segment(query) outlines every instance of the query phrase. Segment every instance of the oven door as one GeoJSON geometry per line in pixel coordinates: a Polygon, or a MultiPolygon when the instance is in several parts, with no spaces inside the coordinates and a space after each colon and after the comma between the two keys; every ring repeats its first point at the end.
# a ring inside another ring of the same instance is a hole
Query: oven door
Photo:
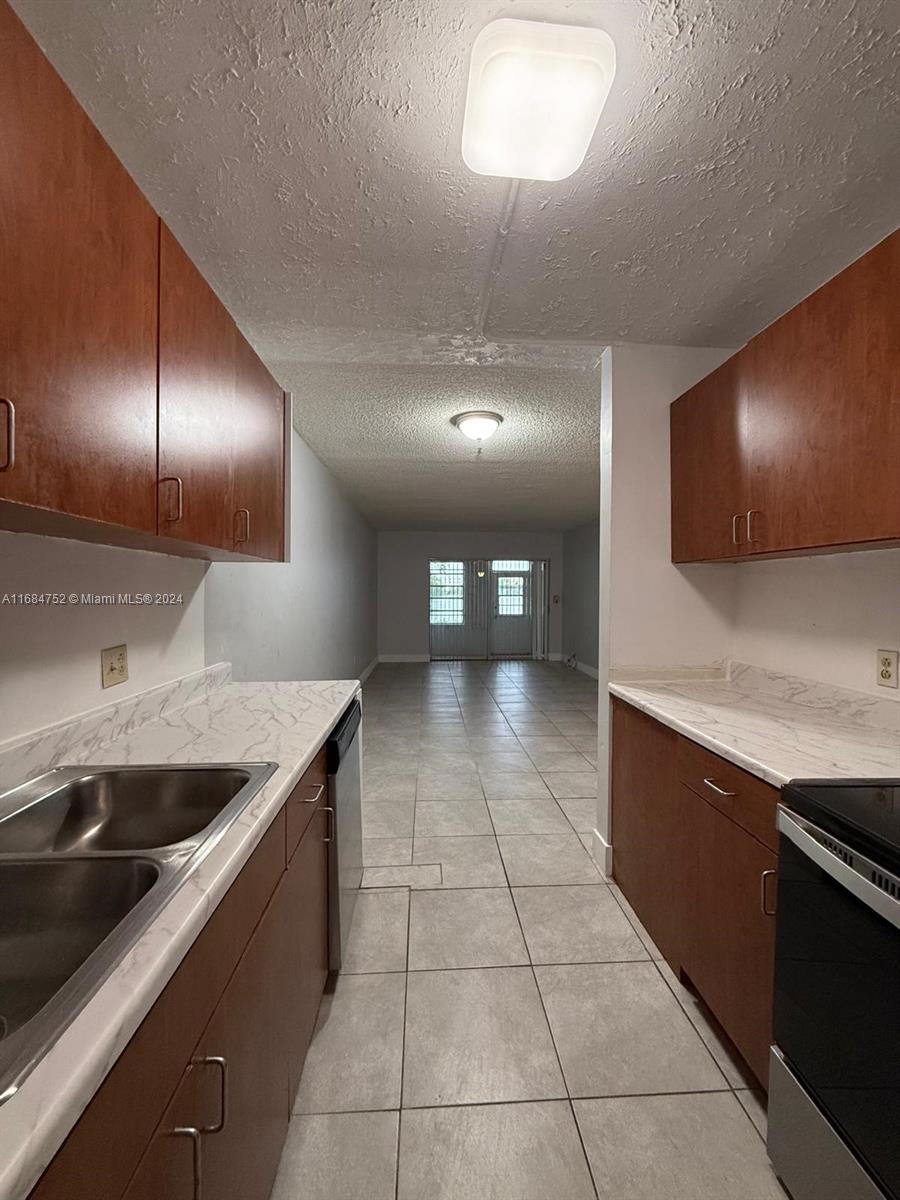
{"type": "Polygon", "coordinates": [[[781,833],[776,934],[774,1029],[776,1043],[793,1075],[881,1190],[893,1200],[900,1198],[900,880],[802,817],[780,805],[777,824],[781,833]]]}

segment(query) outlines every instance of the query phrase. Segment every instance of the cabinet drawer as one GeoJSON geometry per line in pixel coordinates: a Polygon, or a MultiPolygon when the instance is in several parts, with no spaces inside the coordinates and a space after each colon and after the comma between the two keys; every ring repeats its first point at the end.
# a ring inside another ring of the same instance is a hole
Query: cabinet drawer
{"type": "Polygon", "coordinates": [[[313,815],[320,803],[325,802],[326,775],[326,755],[324,745],[293,790],[286,803],[286,860],[290,861],[313,815]]]}
{"type": "Polygon", "coordinates": [[[677,759],[677,773],[679,781],[687,786],[746,831],[777,852],[778,838],[775,823],[775,811],[780,795],[780,791],[746,771],[684,737],[679,737],[677,759]]]}

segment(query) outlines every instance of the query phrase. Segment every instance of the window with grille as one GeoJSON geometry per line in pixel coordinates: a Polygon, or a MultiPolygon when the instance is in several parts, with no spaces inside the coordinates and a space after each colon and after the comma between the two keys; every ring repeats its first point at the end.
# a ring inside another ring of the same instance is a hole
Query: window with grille
{"type": "Polygon", "coordinates": [[[525,579],[521,576],[501,576],[497,581],[497,610],[498,616],[523,616],[525,612],[525,579]]]}
{"type": "Polygon", "coordinates": [[[463,625],[465,618],[465,570],[463,561],[431,561],[430,568],[429,618],[431,625],[463,625]]]}
{"type": "Polygon", "coordinates": [[[532,564],[530,560],[493,560],[491,564],[492,571],[496,572],[515,571],[530,572],[532,568],[532,564]]]}

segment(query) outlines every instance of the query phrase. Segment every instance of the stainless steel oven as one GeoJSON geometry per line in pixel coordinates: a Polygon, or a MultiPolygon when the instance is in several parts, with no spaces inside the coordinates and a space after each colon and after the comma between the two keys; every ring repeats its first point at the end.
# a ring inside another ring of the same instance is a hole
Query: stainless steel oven
{"type": "Polygon", "coordinates": [[[795,1200],[900,1200],[900,780],[850,782],[795,782],[785,788],[778,814],[780,845],[776,939],[774,1035],[770,1074],[768,1147],[773,1164],[795,1200]]]}

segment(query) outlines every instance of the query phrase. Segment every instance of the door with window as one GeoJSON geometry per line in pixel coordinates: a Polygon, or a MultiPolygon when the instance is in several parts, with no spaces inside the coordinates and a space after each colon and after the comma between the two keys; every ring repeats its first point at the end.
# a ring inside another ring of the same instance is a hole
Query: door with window
{"type": "Polygon", "coordinates": [[[491,598],[491,615],[489,628],[488,651],[491,658],[531,657],[533,648],[532,607],[532,562],[524,560],[494,560],[491,564],[490,578],[491,598]]]}

